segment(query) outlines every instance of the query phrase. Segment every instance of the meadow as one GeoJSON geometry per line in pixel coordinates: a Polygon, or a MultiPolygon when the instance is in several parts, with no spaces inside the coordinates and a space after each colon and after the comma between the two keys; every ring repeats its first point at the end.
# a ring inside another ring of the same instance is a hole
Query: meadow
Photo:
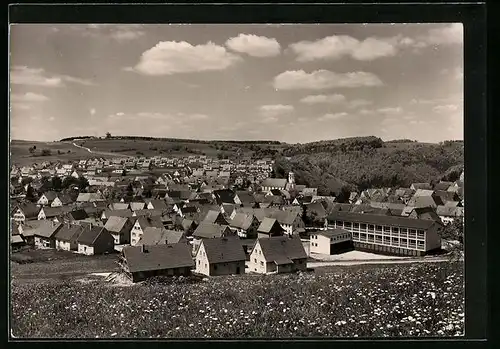
{"type": "Polygon", "coordinates": [[[464,332],[464,290],[463,263],[444,262],[397,265],[368,265],[319,269],[311,273],[259,276],[250,275],[207,278],[197,282],[189,278],[140,283],[130,286],[117,286],[97,280],[86,283],[63,281],[59,283],[13,284],[11,288],[11,318],[12,334],[17,337],[41,338],[45,337],[64,338],[236,338],[359,337],[387,337],[391,336],[424,337],[461,336],[464,332]]]}

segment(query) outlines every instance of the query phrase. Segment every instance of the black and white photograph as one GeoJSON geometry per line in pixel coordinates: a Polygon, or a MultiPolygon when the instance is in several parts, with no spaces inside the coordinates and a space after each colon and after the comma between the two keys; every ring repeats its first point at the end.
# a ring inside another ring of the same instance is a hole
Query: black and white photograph
{"type": "Polygon", "coordinates": [[[163,339],[422,338],[464,337],[465,331],[464,227],[464,25],[460,23],[238,24],[25,24],[9,26],[10,232],[10,336],[19,339],[163,339]]]}

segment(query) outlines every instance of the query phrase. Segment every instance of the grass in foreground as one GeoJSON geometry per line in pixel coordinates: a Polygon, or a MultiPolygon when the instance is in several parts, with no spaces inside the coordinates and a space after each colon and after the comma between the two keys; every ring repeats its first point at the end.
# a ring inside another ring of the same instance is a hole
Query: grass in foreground
{"type": "Polygon", "coordinates": [[[269,337],[283,338],[292,337],[443,336],[464,335],[464,292],[463,263],[418,264],[340,268],[319,274],[312,273],[291,275],[214,277],[200,283],[174,282],[163,284],[138,284],[127,287],[112,287],[99,283],[82,284],[71,281],[60,284],[13,285],[11,297],[12,311],[12,332],[16,337],[114,338],[127,337],[189,337],[208,338],[269,337]]]}

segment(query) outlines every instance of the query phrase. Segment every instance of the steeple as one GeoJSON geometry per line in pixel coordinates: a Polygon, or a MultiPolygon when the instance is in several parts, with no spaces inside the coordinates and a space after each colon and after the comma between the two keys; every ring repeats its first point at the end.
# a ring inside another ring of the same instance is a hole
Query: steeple
{"type": "Polygon", "coordinates": [[[290,171],[288,175],[288,182],[290,185],[294,185],[295,183],[294,173],[290,171]]]}

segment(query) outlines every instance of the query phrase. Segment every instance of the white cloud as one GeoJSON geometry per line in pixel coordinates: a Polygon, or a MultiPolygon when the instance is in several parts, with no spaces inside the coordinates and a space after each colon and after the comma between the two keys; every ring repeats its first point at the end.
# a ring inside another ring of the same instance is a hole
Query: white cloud
{"type": "Polygon", "coordinates": [[[42,102],[47,101],[50,99],[49,98],[42,94],[33,93],[31,92],[27,92],[29,93],[21,94],[12,94],[9,99],[13,102],[42,102]]]}
{"type": "Polygon", "coordinates": [[[117,111],[116,116],[122,116],[126,114],[122,112],[118,112],[117,111]]]}
{"type": "Polygon", "coordinates": [[[363,106],[367,106],[373,104],[373,102],[371,101],[366,100],[362,99],[356,99],[349,101],[348,106],[348,107],[353,109],[356,108],[363,106]]]}
{"type": "Polygon", "coordinates": [[[349,114],[345,112],[341,112],[339,113],[328,113],[318,118],[319,121],[336,120],[347,116],[349,114]]]}
{"type": "Polygon", "coordinates": [[[31,109],[31,105],[23,103],[19,103],[16,102],[12,103],[11,104],[11,110],[29,110],[31,109]]]}
{"type": "Polygon", "coordinates": [[[454,112],[458,110],[459,109],[457,105],[453,104],[449,104],[445,105],[440,105],[433,107],[432,111],[433,110],[436,113],[445,113],[454,112]]]}
{"type": "Polygon", "coordinates": [[[390,114],[392,115],[399,114],[403,111],[401,107],[388,107],[384,108],[381,108],[377,110],[377,112],[385,114],[390,114]]]}
{"type": "Polygon", "coordinates": [[[430,45],[453,44],[459,44],[463,43],[463,23],[453,23],[451,24],[444,25],[440,28],[434,28],[430,30],[426,36],[422,38],[424,42],[430,45]]]}
{"type": "Polygon", "coordinates": [[[273,38],[268,38],[264,36],[260,36],[249,34],[240,34],[236,37],[231,38],[226,41],[226,46],[232,50],[236,52],[245,53],[251,56],[256,57],[270,57],[280,55],[281,49],[279,42],[273,38]]]}
{"type": "Polygon", "coordinates": [[[42,86],[47,87],[60,87],[65,86],[65,82],[70,82],[87,86],[94,85],[91,81],[66,75],[49,75],[41,68],[29,68],[26,66],[13,66],[10,72],[10,84],[42,86]]]}
{"type": "Polygon", "coordinates": [[[95,115],[96,111],[96,109],[95,108],[91,108],[90,111],[90,115],[95,115]]]}
{"type": "Polygon", "coordinates": [[[189,118],[193,120],[203,120],[208,119],[208,115],[204,114],[192,114],[188,115],[189,118]]]}
{"type": "Polygon", "coordinates": [[[336,73],[328,70],[317,70],[307,74],[304,70],[300,70],[296,71],[285,71],[274,78],[274,88],[284,90],[309,89],[316,90],[334,88],[347,88],[379,86],[383,85],[382,81],[375,75],[371,73],[365,72],[336,73]]]}
{"type": "Polygon", "coordinates": [[[375,110],[363,109],[362,108],[359,112],[359,114],[364,115],[373,115],[377,113],[375,110]]]}
{"type": "Polygon", "coordinates": [[[54,117],[50,117],[49,120],[50,122],[51,120],[51,122],[55,120],[55,118],[54,117]]]}
{"type": "Polygon", "coordinates": [[[144,36],[145,32],[141,30],[141,26],[133,25],[121,25],[111,31],[110,36],[112,38],[118,41],[128,41],[137,39],[144,36]]]}
{"type": "Polygon", "coordinates": [[[333,104],[338,103],[345,102],[346,99],[344,95],[340,94],[333,94],[329,95],[310,95],[305,97],[300,100],[300,102],[308,104],[327,103],[331,103],[333,104]]]}
{"type": "Polygon", "coordinates": [[[294,111],[294,107],[291,105],[286,105],[279,104],[275,105],[264,105],[259,107],[259,111],[262,116],[270,118],[273,118],[280,115],[285,115],[290,113],[294,111]]]}
{"type": "Polygon", "coordinates": [[[266,117],[261,120],[262,123],[276,123],[278,120],[278,118],[276,117],[266,117]]]}
{"type": "Polygon", "coordinates": [[[297,61],[304,62],[329,59],[332,60],[339,59],[346,56],[349,56],[357,60],[368,61],[382,57],[394,56],[398,51],[392,38],[373,38],[371,37],[361,41],[352,37],[344,35],[334,35],[315,41],[302,41],[289,45],[290,50],[297,55],[297,61]]]}
{"type": "MultiPolygon", "coordinates": [[[[223,47],[210,42],[203,45],[192,45],[186,42],[166,41],[162,41],[142,54],[138,63],[133,70],[143,74],[148,75],[169,75],[177,73],[184,73],[223,70],[240,61],[241,57],[229,52],[223,47]]],[[[132,70],[131,68],[124,68],[127,70],[132,70]]]]}

